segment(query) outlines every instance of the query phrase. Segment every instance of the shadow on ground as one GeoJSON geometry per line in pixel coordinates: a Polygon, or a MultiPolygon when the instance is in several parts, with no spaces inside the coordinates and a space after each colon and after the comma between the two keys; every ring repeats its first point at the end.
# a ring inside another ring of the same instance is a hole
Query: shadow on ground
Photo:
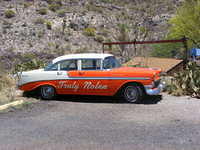
{"type": "MultiPolygon", "coordinates": [[[[94,96],[78,95],[61,95],[57,96],[54,100],[62,101],[65,102],[65,101],[84,103],[117,103],[119,104],[126,103],[122,101],[124,100],[115,97],[101,96],[94,96]]],[[[154,96],[145,96],[145,97],[141,103],[139,104],[144,104],[148,105],[152,104],[156,104],[162,100],[162,95],[156,95],[154,96]]],[[[27,94],[27,93],[23,95],[26,97],[33,97],[39,99],[40,97],[36,95],[38,94],[31,93],[27,94]]]]}
{"type": "MultiPolygon", "coordinates": [[[[117,103],[121,104],[124,103],[122,100],[115,97],[101,96],[83,96],[77,95],[79,96],[75,95],[77,96],[69,95],[71,96],[67,95],[68,96],[64,95],[59,95],[61,96],[58,96],[56,100],[63,101],[79,102],[84,103],[117,103]]],[[[162,95],[158,95],[154,96],[146,96],[142,102],[139,104],[144,104],[148,105],[152,104],[156,104],[162,100],[162,95]]]]}
{"type": "MultiPolygon", "coordinates": [[[[115,97],[103,96],[93,96],[77,95],[58,95],[54,100],[66,102],[71,102],[88,103],[114,103],[123,104],[123,103],[125,104],[126,103],[122,101],[124,100],[115,97]]],[[[162,100],[162,95],[156,95],[154,96],[145,96],[145,98],[143,100],[140,104],[149,105],[156,104],[162,100]]],[[[26,97],[33,97],[38,99],[41,98],[35,95],[23,95],[26,97]]]]}

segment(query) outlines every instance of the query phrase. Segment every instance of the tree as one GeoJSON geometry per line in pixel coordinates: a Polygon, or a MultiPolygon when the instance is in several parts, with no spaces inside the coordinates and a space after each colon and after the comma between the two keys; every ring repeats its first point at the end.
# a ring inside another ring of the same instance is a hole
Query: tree
{"type": "Polygon", "coordinates": [[[200,7],[200,0],[186,0],[180,8],[178,8],[175,18],[174,16],[169,22],[171,25],[170,31],[168,37],[171,38],[181,38],[185,36],[187,39],[188,37],[190,41],[189,43],[189,47],[193,47],[195,46],[200,47],[200,7]]]}
{"type": "Polygon", "coordinates": [[[184,57],[184,50],[183,43],[167,43],[163,44],[156,44],[152,46],[153,48],[153,52],[152,50],[151,56],[155,57],[168,58],[176,58],[183,59],[184,57]]]}
{"type": "MultiPolygon", "coordinates": [[[[166,38],[167,39],[180,39],[184,37],[188,38],[189,40],[188,44],[189,48],[196,47],[200,47],[200,0],[185,0],[187,1],[183,2],[181,7],[177,9],[176,15],[170,19],[169,24],[170,22],[171,26],[169,29],[169,33],[166,38]]],[[[171,57],[184,58],[183,46],[182,43],[173,43],[171,44],[161,44],[153,46],[154,49],[152,53],[152,56],[161,57],[171,57]]]]}

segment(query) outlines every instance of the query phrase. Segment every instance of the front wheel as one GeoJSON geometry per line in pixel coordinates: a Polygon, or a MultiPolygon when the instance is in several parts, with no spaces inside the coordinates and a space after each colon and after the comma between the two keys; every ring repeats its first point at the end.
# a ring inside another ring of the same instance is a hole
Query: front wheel
{"type": "Polygon", "coordinates": [[[54,87],[49,85],[45,85],[40,87],[40,92],[41,98],[45,100],[49,100],[53,99],[56,95],[56,92],[54,87]]]}
{"type": "Polygon", "coordinates": [[[124,102],[133,103],[140,103],[143,98],[144,93],[143,92],[142,88],[139,86],[135,84],[129,84],[125,86],[122,90],[121,94],[122,98],[126,101],[124,102]]]}

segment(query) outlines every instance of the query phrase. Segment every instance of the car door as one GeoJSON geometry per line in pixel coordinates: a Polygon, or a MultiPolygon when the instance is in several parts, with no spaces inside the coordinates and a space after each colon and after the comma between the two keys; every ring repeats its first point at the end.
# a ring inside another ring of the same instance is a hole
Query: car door
{"type": "Polygon", "coordinates": [[[54,84],[56,88],[57,94],[75,94],[79,89],[79,85],[76,79],[73,79],[69,78],[68,73],[68,72],[72,71],[76,71],[78,68],[78,61],[75,59],[68,59],[56,63],[47,68],[45,72],[46,75],[45,75],[52,84],[54,84]]]}
{"type": "Polygon", "coordinates": [[[72,78],[77,79],[79,80],[80,90],[80,94],[89,95],[107,95],[111,94],[109,93],[108,76],[108,71],[104,70],[102,70],[102,60],[100,59],[81,59],[80,62],[80,69],[77,71],[70,71],[69,73],[69,77],[72,78]]]}
{"type": "Polygon", "coordinates": [[[75,94],[79,93],[80,86],[79,83],[78,79],[74,78],[70,78],[69,73],[71,71],[75,71],[75,73],[78,69],[78,60],[74,59],[68,59],[70,60],[66,60],[59,62],[59,71],[57,73],[58,78],[59,76],[59,80],[57,82],[57,88],[60,94],[75,94]]]}

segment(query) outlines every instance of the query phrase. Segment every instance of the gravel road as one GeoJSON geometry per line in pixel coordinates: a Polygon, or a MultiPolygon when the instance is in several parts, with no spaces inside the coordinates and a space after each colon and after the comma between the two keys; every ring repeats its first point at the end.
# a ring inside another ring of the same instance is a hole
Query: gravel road
{"type": "Polygon", "coordinates": [[[51,101],[41,101],[35,104],[30,105],[22,109],[0,114],[0,150],[56,150],[139,150],[200,150],[200,100],[187,97],[175,97],[164,94],[162,99],[155,97],[147,98],[146,101],[152,101],[144,104],[134,104],[112,103],[109,97],[63,97],[59,100],[51,101]]]}

